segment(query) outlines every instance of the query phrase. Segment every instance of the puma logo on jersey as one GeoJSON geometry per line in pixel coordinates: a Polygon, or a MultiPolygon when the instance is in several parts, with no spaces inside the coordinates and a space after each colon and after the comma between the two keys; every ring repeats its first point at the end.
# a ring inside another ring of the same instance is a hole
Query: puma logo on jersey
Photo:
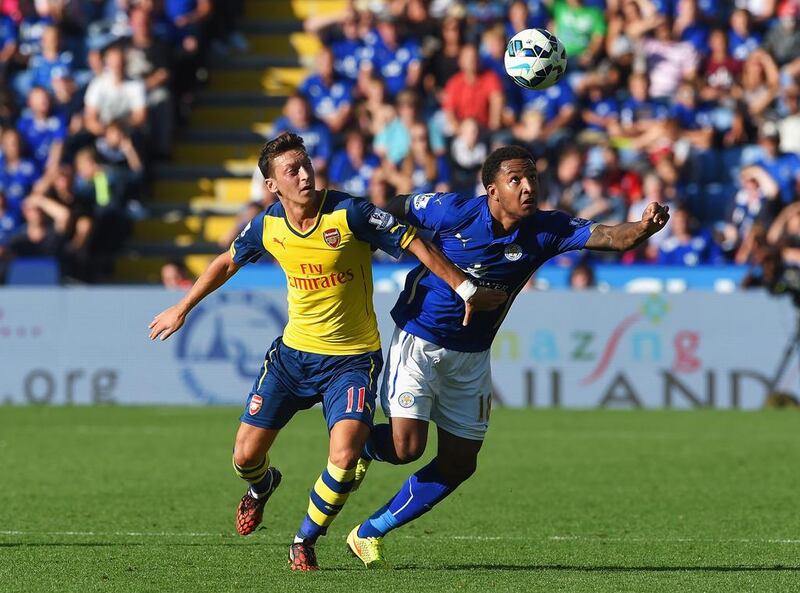
{"type": "Polygon", "coordinates": [[[472,238],[466,237],[462,237],[461,233],[457,233],[456,232],[455,237],[461,241],[462,245],[462,247],[466,247],[466,243],[471,240],[472,240],[472,238]]]}
{"type": "Polygon", "coordinates": [[[272,238],[273,242],[280,244],[285,250],[285,244],[284,246],[285,239],[280,240],[274,237],[272,238]]]}

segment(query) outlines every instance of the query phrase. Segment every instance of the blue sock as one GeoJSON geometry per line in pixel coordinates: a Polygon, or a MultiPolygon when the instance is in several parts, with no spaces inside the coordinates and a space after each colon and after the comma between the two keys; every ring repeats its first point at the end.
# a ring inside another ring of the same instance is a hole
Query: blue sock
{"type": "Polygon", "coordinates": [[[362,453],[362,457],[366,459],[392,463],[396,463],[396,457],[394,453],[394,448],[391,428],[389,424],[378,424],[373,426],[370,436],[364,446],[362,453]]]}
{"type": "Polygon", "coordinates": [[[456,489],[446,484],[438,468],[438,461],[435,457],[430,463],[408,478],[393,498],[360,526],[358,533],[358,537],[381,537],[390,531],[399,527],[421,516],[446,497],[456,489]]]}

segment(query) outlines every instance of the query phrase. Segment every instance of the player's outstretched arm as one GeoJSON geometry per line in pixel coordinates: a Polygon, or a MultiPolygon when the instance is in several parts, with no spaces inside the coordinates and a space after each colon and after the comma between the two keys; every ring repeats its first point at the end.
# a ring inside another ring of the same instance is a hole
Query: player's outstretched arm
{"type": "Polygon", "coordinates": [[[612,226],[598,224],[593,230],[585,246],[586,249],[605,251],[625,251],[635,247],[657,232],[663,229],[669,219],[669,207],[660,205],[656,202],[651,202],[643,213],[641,222],[627,222],[612,226]]]}
{"type": "Polygon", "coordinates": [[[179,330],[185,322],[186,315],[206,296],[221,286],[238,271],[239,267],[233,260],[230,252],[226,251],[213,260],[182,299],[176,304],[158,314],[148,326],[150,330],[149,337],[152,340],[158,339],[165,340],[171,335],[179,330]]]}
{"type": "Polygon", "coordinates": [[[411,241],[407,248],[419,261],[451,287],[465,302],[465,314],[462,322],[464,326],[469,324],[473,311],[496,309],[507,300],[507,294],[502,291],[477,286],[467,277],[465,273],[448,260],[438,247],[428,241],[418,236],[411,241]]]}

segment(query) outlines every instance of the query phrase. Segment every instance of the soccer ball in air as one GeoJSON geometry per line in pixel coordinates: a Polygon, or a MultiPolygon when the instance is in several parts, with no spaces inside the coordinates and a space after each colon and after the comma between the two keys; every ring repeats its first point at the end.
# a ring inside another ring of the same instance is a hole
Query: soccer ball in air
{"type": "Polygon", "coordinates": [[[511,38],[506,49],[504,60],[505,69],[509,76],[520,86],[527,89],[536,90],[546,89],[558,82],[566,71],[567,61],[566,51],[562,43],[555,35],[544,29],[527,29],[518,33],[511,38]]]}

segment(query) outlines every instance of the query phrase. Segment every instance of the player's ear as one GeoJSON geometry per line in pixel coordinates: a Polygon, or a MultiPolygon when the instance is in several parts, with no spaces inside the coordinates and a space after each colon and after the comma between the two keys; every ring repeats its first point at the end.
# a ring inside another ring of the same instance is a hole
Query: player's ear
{"type": "Polygon", "coordinates": [[[499,199],[496,185],[493,182],[486,187],[488,198],[491,200],[499,201],[499,199]]]}
{"type": "Polygon", "coordinates": [[[265,183],[268,190],[272,193],[281,196],[275,179],[271,177],[265,178],[265,183]]]}

